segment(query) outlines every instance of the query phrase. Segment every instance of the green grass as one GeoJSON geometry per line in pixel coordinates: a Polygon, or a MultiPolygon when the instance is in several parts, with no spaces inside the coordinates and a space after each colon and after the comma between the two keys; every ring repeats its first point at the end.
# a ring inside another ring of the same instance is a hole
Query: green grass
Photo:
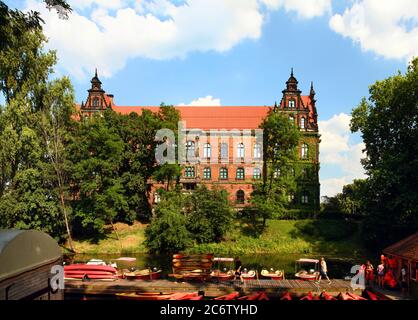
{"type": "MultiPolygon", "coordinates": [[[[359,234],[359,228],[356,223],[339,220],[268,220],[266,229],[259,235],[255,235],[253,230],[247,225],[237,222],[226,236],[224,242],[195,245],[187,250],[191,252],[213,252],[217,254],[227,254],[234,255],[249,254],[272,253],[289,254],[293,253],[310,254],[319,253],[333,255],[358,255],[365,252],[359,234]]],[[[118,240],[115,232],[110,232],[106,239],[100,240],[97,244],[87,241],[75,241],[75,248],[77,253],[93,254],[130,253],[143,253],[147,251],[143,243],[145,239],[144,232],[146,225],[138,223],[130,226],[118,222],[117,227],[120,240],[118,240]]]]}

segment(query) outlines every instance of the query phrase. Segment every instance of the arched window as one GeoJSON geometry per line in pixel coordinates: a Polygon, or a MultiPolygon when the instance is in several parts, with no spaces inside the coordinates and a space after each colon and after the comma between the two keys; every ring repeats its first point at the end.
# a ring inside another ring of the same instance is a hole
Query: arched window
{"type": "Polygon", "coordinates": [[[258,143],[257,142],[254,146],[254,150],[253,151],[254,155],[254,159],[261,159],[261,145],[258,143]]]}
{"type": "Polygon", "coordinates": [[[203,157],[206,158],[211,158],[211,145],[208,143],[206,143],[205,145],[204,143],[203,154],[204,152],[203,157]]]}
{"type": "Polygon", "coordinates": [[[228,169],[224,167],[220,168],[219,178],[223,180],[229,179],[228,178],[228,169]]]}
{"type": "Polygon", "coordinates": [[[185,168],[185,177],[188,178],[194,178],[195,176],[195,171],[194,167],[189,166],[185,168]]]}
{"type": "Polygon", "coordinates": [[[244,180],[245,176],[245,173],[244,168],[237,168],[236,173],[236,179],[240,180],[244,180]]]}
{"type": "Polygon", "coordinates": [[[295,108],[295,100],[294,99],[290,99],[288,104],[289,108],[295,108]]]}
{"type": "Polygon", "coordinates": [[[303,117],[301,117],[300,122],[300,127],[301,129],[305,129],[305,118],[303,117]]]}
{"type": "Polygon", "coordinates": [[[301,159],[308,159],[308,145],[305,143],[303,143],[301,149],[301,159]]]}
{"type": "Polygon", "coordinates": [[[243,190],[238,190],[236,193],[236,203],[241,204],[243,204],[245,201],[245,194],[243,190]]]}
{"type": "Polygon", "coordinates": [[[239,143],[238,145],[237,152],[237,157],[240,158],[244,158],[245,154],[245,148],[243,143],[239,143]]]}
{"type": "Polygon", "coordinates": [[[190,140],[186,142],[186,159],[193,159],[195,156],[195,142],[190,140]]]}
{"type": "Polygon", "coordinates": [[[304,204],[308,204],[309,202],[309,193],[305,191],[305,192],[302,193],[301,199],[301,203],[304,204]]]}
{"type": "Polygon", "coordinates": [[[261,179],[261,169],[259,168],[254,168],[253,171],[253,179],[261,179]]]}
{"type": "Polygon", "coordinates": [[[224,142],[225,143],[221,143],[220,148],[220,156],[222,160],[224,160],[228,159],[228,144],[224,142]]]}
{"type": "Polygon", "coordinates": [[[209,167],[205,167],[203,170],[203,178],[206,179],[211,179],[211,168],[209,167]]]}
{"type": "Polygon", "coordinates": [[[161,197],[160,196],[156,191],[154,194],[154,203],[159,203],[161,201],[161,197]]]}

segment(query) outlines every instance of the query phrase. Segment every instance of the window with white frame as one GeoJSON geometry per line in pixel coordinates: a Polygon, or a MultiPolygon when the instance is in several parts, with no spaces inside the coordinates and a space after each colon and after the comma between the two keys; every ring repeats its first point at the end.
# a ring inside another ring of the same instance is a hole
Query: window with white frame
{"type": "Polygon", "coordinates": [[[224,167],[222,167],[221,169],[220,167],[219,178],[222,180],[224,180],[228,179],[228,169],[224,167]]]}
{"type": "Polygon", "coordinates": [[[261,144],[257,143],[254,145],[254,149],[253,151],[254,155],[254,159],[261,159],[261,155],[262,151],[261,148],[261,144]]]}
{"type": "Polygon", "coordinates": [[[301,147],[301,159],[308,159],[308,154],[309,148],[307,144],[305,143],[303,143],[301,147]]]}
{"type": "Polygon", "coordinates": [[[253,179],[257,179],[255,180],[261,179],[261,169],[259,168],[254,168],[253,171],[253,179]]]}
{"type": "Polygon", "coordinates": [[[301,203],[304,204],[308,204],[309,202],[309,196],[308,191],[307,193],[306,191],[302,193],[301,199],[301,203]]]}
{"type": "Polygon", "coordinates": [[[300,127],[301,129],[305,129],[305,120],[306,122],[305,117],[301,117],[300,122],[300,127]]]}
{"type": "Polygon", "coordinates": [[[209,167],[205,167],[203,170],[203,178],[207,180],[210,179],[211,179],[211,168],[209,167]]]}
{"type": "Polygon", "coordinates": [[[161,200],[161,198],[158,192],[155,192],[154,195],[154,203],[159,203],[161,200]]]}
{"type": "Polygon", "coordinates": [[[190,140],[186,142],[186,158],[189,159],[193,159],[195,156],[195,142],[191,140],[190,140]]]}
{"type": "Polygon", "coordinates": [[[189,166],[185,168],[185,177],[188,178],[194,178],[195,176],[195,168],[191,166],[189,166]]]}
{"type": "Polygon", "coordinates": [[[289,108],[295,108],[295,100],[294,99],[290,99],[288,104],[289,108]]]}
{"type": "Polygon", "coordinates": [[[237,149],[237,157],[240,158],[244,158],[245,154],[245,148],[243,143],[239,143],[237,149]]]}
{"type": "Polygon", "coordinates": [[[245,176],[245,172],[244,168],[237,168],[236,173],[236,179],[240,180],[244,180],[245,176]]]}
{"type": "Polygon", "coordinates": [[[222,144],[221,142],[220,149],[220,156],[222,160],[224,160],[228,159],[228,144],[224,142],[222,144]]]}
{"type": "Polygon", "coordinates": [[[203,151],[203,157],[206,158],[211,158],[211,145],[209,143],[205,143],[207,144],[204,144],[203,151]]]}

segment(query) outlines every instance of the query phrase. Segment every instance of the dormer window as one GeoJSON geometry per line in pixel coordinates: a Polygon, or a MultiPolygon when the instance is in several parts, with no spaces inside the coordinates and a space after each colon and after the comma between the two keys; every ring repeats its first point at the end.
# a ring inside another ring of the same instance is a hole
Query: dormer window
{"type": "Polygon", "coordinates": [[[293,108],[295,108],[295,100],[291,99],[293,100],[289,100],[288,107],[292,109],[293,108]]]}
{"type": "Polygon", "coordinates": [[[98,98],[94,98],[93,101],[93,105],[94,107],[98,107],[99,105],[99,99],[98,98]]]}

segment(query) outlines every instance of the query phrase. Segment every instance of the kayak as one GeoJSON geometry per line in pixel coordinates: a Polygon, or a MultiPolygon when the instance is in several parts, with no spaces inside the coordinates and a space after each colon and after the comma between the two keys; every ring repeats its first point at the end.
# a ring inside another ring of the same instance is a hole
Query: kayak
{"type": "Polygon", "coordinates": [[[252,294],[238,298],[237,300],[247,300],[251,301],[260,300],[270,300],[264,292],[257,292],[252,294]]]}
{"type": "Polygon", "coordinates": [[[354,298],[345,293],[341,292],[340,293],[337,297],[339,300],[354,300],[354,298]]]}
{"type": "Polygon", "coordinates": [[[307,295],[301,298],[300,300],[313,300],[312,292],[310,291],[307,295]]]}
{"type": "Polygon", "coordinates": [[[353,293],[349,292],[347,292],[347,295],[351,296],[354,300],[368,300],[366,299],[365,298],[353,293]]]}
{"type": "Polygon", "coordinates": [[[174,294],[175,293],[116,293],[115,295],[117,299],[122,300],[167,300],[171,298],[174,294]]]}
{"type": "Polygon", "coordinates": [[[287,292],[279,299],[282,300],[292,300],[292,298],[289,292],[287,292]]]}
{"type": "Polygon", "coordinates": [[[325,300],[337,300],[336,298],[327,293],[328,292],[323,291],[321,295],[321,297],[325,300]]]}
{"type": "Polygon", "coordinates": [[[98,265],[78,264],[70,264],[72,265],[68,265],[64,266],[64,271],[82,270],[89,271],[103,271],[116,273],[117,271],[114,267],[106,265],[98,265]]]}

